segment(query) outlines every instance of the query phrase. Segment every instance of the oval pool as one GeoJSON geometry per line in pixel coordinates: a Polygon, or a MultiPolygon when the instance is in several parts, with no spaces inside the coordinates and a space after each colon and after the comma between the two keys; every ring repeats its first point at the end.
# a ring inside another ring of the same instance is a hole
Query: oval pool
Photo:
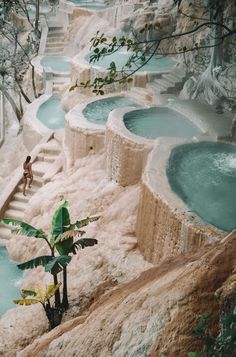
{"type": "Polygon", "coordinates": [[[42,58],[40,62],[43,67],[49,67],[51,68],[53,72],[70,72],[70,66],[71,68],[70,62],[70,58],[65,56],[46,56],[42,58]]]}
{"type": "Polygon", "coordinates": [[[118,96],[114,97],[104,98],[103,99],[97,100],[90,103],[84,108],[82,112],[85,118],[89,121],[96,124],[101,125],[105,125],[108,117],[109,113],[113,110],[120,107],[133,106],[139,106],[137,103],[130,99],[126,97],[118,96]]]}
{"type": "Polygon", "coordinates": [[[46,126],[50,129],[56,129],[63,128],[64,126],[64,120],[66,112],[62,107],[60,102],[60,98],[54,95],[53,95],[46,101],[40,106],[37,112],[37,118],[46,126]]]}
{"type": "Polygon", "coordinates": [[[236,186],[236,146],[228,144],[208,142],[201,142],[201,143],[181,145],[173,150],[170,156],[167,170],[167,174],[170,186],[189,207],[189,209],[198,214],[203,220],[224,231],[230,231],[236,228],[236,202],[235,198],[236,186]]]}
{"type": "Polygon", "coordinates": [[[136,135],[144,137],[150,139],[154,139],[165,136],[168,137],[183,137],[190,138],[199,135],[203,132],[186,117],[180,113],[176,111],[169,108],[163,107],[151,107],[153,108],[135,110],[129,112],[124,115],[124,123],[127,129],[136,135]]]}
{"type": "MultiPolygon", "coordinates": [[[[139,71],[158,72],[167,72],[174,68],[177,62],[173,59],[169,57],[165,56],[155,55],[149,61],[149,62],[139,69],[139,71]]],[[[102,58],[97,61],[92,63],[92,65],[100,66],[104,68],[108,68],[109,67],[111,62],[115,62],[116,66],[116,67],[119,71],[127,62],[130,57],[133,53],[132,52],[124,51],[118,51],[102,58]]],[[[143,63],[140,59],[137,63],[137,64],[133,64],[132,63],[131,68],[127,68],[127,71],[136,69],[136,68],[143,63]]],[[[88,62],[89,62],[90,56],[92,52],[85,57],[88,62]]]]}
{"type": "Polygon", "coordinates": [[[0,317],[4,313],[9,309],[16,306],[13,302],[14,299],[20,299],[20,293],[19,289],[21,280],[23,276],[23,272],[17,268],[17,264],[10,259],[7,251],[4,246],[0,246],[0,262],[1,266],[0,273],[0,282],[1,286],[0,299],[0,317]]]}

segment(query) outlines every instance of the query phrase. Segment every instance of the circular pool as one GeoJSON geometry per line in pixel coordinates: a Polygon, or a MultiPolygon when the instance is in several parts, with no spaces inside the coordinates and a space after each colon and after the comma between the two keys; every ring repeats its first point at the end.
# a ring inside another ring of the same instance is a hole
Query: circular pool
{"type": "Polygon", "coordinates": [[[171,153],[167,169],[167,174],[170,186],[177,194],[188,206],[190,210],[198,214],[203,220],[224,231],[230,231],[236,228],[236,202],[235,198],[236,186],[236,146],[222,143],[204,142],[199,143],[182,145],[175,148],[171,153]]]}
{"type": "Polygon", "coordinates": [[[113,110],[120,107],[135,106],[139,107],[137,106],[139,105],[132,100],[126,97],[117,96],[115,97],[111,97],[98,100],[94,101],[90,103],[84,108],[82,112],[85,118],[89,121],[93,123],[101,125],[105,125],[108,117],[109,113],[113,110]]]}
{"type": "MultiPolygon", "coordinates": [[[[144,65],[139,71],[158,72],[168,72],[175,67],[177,62],[173,59],[169,57],[165,56],[155,55],[149,61],[149,62],[144,65]]],[[[127,62],[130,57],[133,53],[126,51],[117,51],[100,59],[92,64],[105,68],[109,67],[111,62],[115,62],[117,70],[121,70],[122,68],[127,62]]],[[[131,68],[127,68],[127,70],[134,70],[143,63],[140,59],[136,64],[131,64],[131,68]]],[[[90,53],[85,57],[88,62],[92,53],[90,53]]]]}
{"type": "Polygon", "coordinates": [[[14,299],[19,299],[20,297],[19,290],[19,286],[23,275],[22,271],[17,268],[16,263],[10,260],[8,253],[5,247],[0,246],[0,259],[1,263],[0,276],[1,289],[0,296],[0,316],[9,309],[15,306],[13,302],[14,299]]]}
{"type": "Polygon", "coordinates": [[[43,67],[51,67],[52,71],[55,72],[70,72],[70,58],[69,58],[65,56],[46,56],[42,58],[40,62],[43,67]]]}
{"type": "Polygon", "coordinates": [[[190,138],[202,134],[202,131],[195,125],[186,117],[180,113],[176,111],[169,108],[163,107],[151,107],[153,108],[135,110],[129,112],[124,115],[124,123],[127,129],[133,133],[137,135],[150,139],[154,139],[165,136],[168,137],[179,137],[190,138]]]}
{"type": "Polygon", "coordinates": [[[52,96],[40,106],[37,112],[37,118],[46,126],[50,129],[58,129],[64,127],[64,120],[66,112],[62,107],[60,102],[60,98],[56,96],[52,96]]]}

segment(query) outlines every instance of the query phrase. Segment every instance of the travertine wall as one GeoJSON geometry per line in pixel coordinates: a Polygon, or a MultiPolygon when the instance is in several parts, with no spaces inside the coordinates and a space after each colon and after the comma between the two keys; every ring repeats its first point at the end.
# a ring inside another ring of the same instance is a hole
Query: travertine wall
{"type": "Polygon", "coordinates": [[[126,112],[131,110],[131,107],[127,108],[120,108],[112,111],[109,115],[107,124],[105,145],[106,153],[106,168],[108,177],[117,182],[122,186],[132,185],[136,183],[140,180],[147,158],[148,154],[152,149],[154,141],[143,138],[135,135],[126,129],[123,121],[123,117],[126,112]]]}
{"type": "Polygon", "coordinates": [[[96,131],[84,128],[77,127],[73,127],[65,120],[65,140],[64,142],[69,153],[71,163],[73,163],[76,159],[81,158],[87,155],[91,152],[98,152],[104,148],[104,130],[98,130],[96,131]]]}
{"type": "Polygon", "coordinates": [[[202,221],[193,212],[189,212],[188,207],[171,191],[166,174],[166,165],[171,146],[167,149],[164,143],[156,147],[149,159],[142,180],[142,186],[137,218],[136,231],[139,248],[145,259],[155,264],[168,257],[175,256],[186,252],[193,251],[202,246],[218,240],[226,234],[218,230],[202,221]]]}

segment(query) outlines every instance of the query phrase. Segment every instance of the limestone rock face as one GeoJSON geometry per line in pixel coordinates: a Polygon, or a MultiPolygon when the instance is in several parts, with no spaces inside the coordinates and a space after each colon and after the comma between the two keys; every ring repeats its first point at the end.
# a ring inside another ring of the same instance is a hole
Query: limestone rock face
{"type": "Polygon", "coordinates": [[[216,333],[216,321],[218,305],[218,301],[214,293],[230,275],[236,263],[235,253],[236,243],[235,233],[214,247],[208,247],[194,255],[182,256],[165,262],[142,273],[137,279],[127,283],[100,298],[92,305],[88,314],[82,318],[74,320],[74,324],[60,326],[56,332],[58,334],[68,331],[55,340],[55,334],[46,335],[21,352],[20,357],[30,357],[34,350],[38,351],[38,356],[56,357],[63,356],[77,356],[81,357],[90,356],[96,357],[145,356],[155,357],[164,356],[186,356],[187,352],[199,349],[199,341],[192,335],[192,330],[200,316],[211,309],[213,316],[213,325],[216,333]]]}
{"type": "Polygon", "coordinates": [[[40,305],[36,305],[29,307],[18,307],[8,310],[3,316],[0,321],[0,356],[5,357],[11,357],[15,356],[17,351],[29,344],[38,336],[47,331],[48,325],[43,309],[40,305]]]}

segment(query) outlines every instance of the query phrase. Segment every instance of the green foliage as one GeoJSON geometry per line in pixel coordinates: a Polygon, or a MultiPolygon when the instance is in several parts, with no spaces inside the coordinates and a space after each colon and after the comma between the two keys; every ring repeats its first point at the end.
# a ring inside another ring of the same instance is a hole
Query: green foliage
{"type": "Polygon", "coordinates": [[[17,267],[22,270],[31,269],[35,268],[39,266],[43,266],[45,267],[48,263],[52,261],[53,257],[51,256],[39,256],[41,257],[37,257],[24,263],[18,264],[17,267]]]}
{"type": "Polygon", "coordinates": [[[66,200],[56,211],[54,214],[52,221],[51,230],[51,240],[50,242],[53,246],[55,240],[58,236],[59,235],[65,232],[67,229],[66,227],[70,225],[70,218],[68,210],[68,203],[66,200]]]}
{"type": "Polygon", "coordinates": [[[45,289],[38,284],[35,285],[35,289],[33,290],[21,290],[22,299],[14,300],[14,303],[18,305],[25,306],[29,306],[31,305],[40,303],[43,307],[49,322],[51,328],[55,327],[60,323],[62,315],[60,311],[58,309],[51,305],[50,300],[53,296],[57,294],[59,290],[61,283],[54,285],[46,285],[45,289]]]}
{"type": "Polygon", "coordinates": [[[236,347],[236,310],[232,313],[228,314],[222,316],[220,320],[220,332],[215,338],[211,336],[208,331],[208,327],[210,319],[210,312],[202,316],[193,331],[198,338],[204,341],[204,346],[203,351],[199,352],[189,352],[187,357],[215,357],[230,356],[235,351],[236,347]]]}
{"type": "Polygon", "coordinates": [[[56,275],[63,270],[63,268],[67,266],[70,262],[72,258],[70,257],[72,256],[63,255],[55,257],[45,265],[45,271],[51,273],[52,275],[56,275]]]}
{"type": "MultiPolygon", "coordinates": [[[[44,239],[50,249],[51,255],[37,257],[26,262],[19,264],[18,268],[23,270],[35,268],[39,266],[43,266],[45,270],[53,275],[55,284],[57,287],[57,275],[63,270],[63,299],[62,304],[64,309],[68,308],[67,287],[67,271],[66,269],[72,258],[69,254],[76,254],[78,248],[82,249],[97,244],[97,240],[90,238],[77,239],[74,243],[74,238],[78,238],[86,233],[80,229],[92,222],[97,221],[100,217],[98,216],[88,217],[71,224],[68,208],[68,202],[64,201],[58,208],[53,215],[51,227],[51,239],[48,238],[45,232],[40,229],[35,228],[24,222],[17,220],[7,218],[3,218],[3,222],[16,227],[12,231],[15,233],[25,235],[29,237],[40,238],[44,239]],[[60,254],[55,256],[55,253],[60,254]]],[[[24,295],[29,295],[32,299],[21,299],[17,304],[25,304],[29,305],[34,302],[35,296],[33,291],[24,290],[24,295]]],[[[55,297],[58,301],[55,301],[55,309],[61,308],[59,288],[55,292],[55,297]]],[[[50,308],[46,311],[49,315],[49,319],[54,319],[55,315],[57,315],[57,311],[51,311],[50,308]]]]}
{"type": "Polygon", "coordinates": [[[35,228],[32,226],[24,222],[14,219],[7,218],[3,218],[2,220],[5,224],[14,226],[19,228],[13,228],[11,229],[12,233],[17,234],[25,235],[29,237],[40,238],[46,239],[46,235],[44,231],[40,229],[35,228]]]}

